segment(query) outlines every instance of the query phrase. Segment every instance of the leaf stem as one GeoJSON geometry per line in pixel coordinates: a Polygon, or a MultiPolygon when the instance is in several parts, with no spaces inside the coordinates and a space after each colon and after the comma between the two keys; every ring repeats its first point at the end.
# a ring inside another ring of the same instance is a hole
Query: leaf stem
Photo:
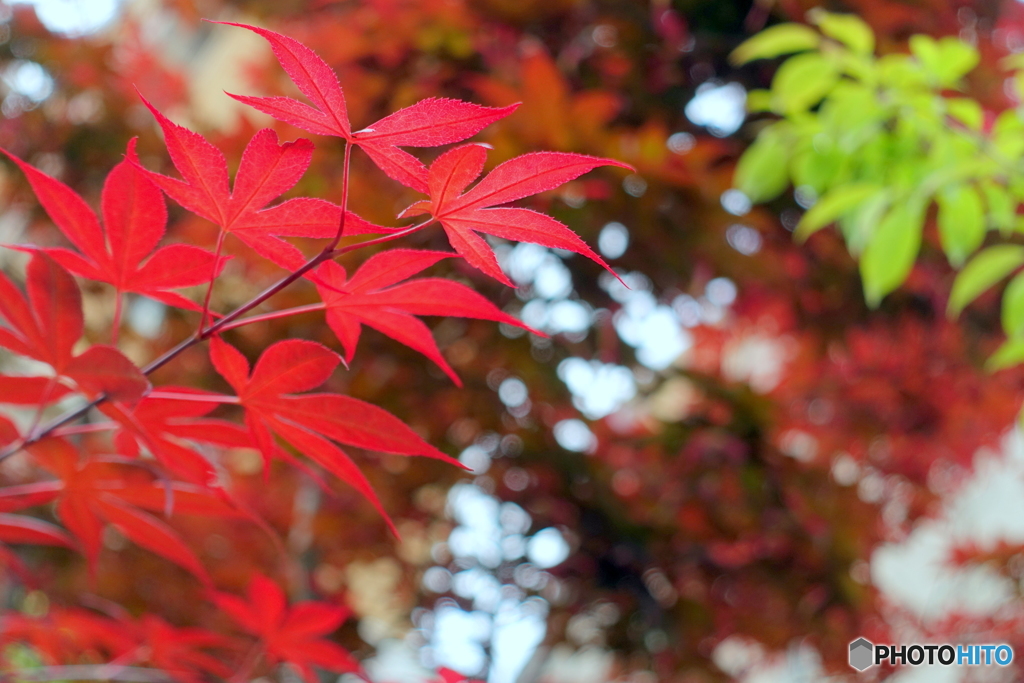
{"type": "Polygon", "coordinates": [[[251,679],[251,674],[259,662],[262,653],[263,641],[257,641],[250,649],[236,672],[228,681],[228,683],[242,683],[247,680],[251,679]]]}
{"type": "Polygon", "coordinates": [[[47,404],[58,382],[58,377],[53,375],[49,380],[42,394],[40,403],[34,415],[27,432],[32,433],[38,425],[41,419],[47,404]]]}
{"type": "Polygon", "coordinates": [[[349,194],[349,184],[351,151],[353,146],[351,142],[346,142],[344,153],[342,183],[342,191],[341,210],[338,229],[334,238],[325,251],[333,251],[337,246],[344,235],[345,224],[348,210],[347,206],[349,194]]]}
{"type": "Polygon", "coordinates": [[[237,320],[223,327],[220,332],[226,331],[252,323],[261,322],[277,319],[314,311],[324,310],[327,304],[319,303],[285,309],[271,312],[237,320]]]}
{"type": "Polygon", "coordinates": [[[222,251],[226,234],[225,230],[221,228],[218,235],[216,245],[212,271],[205,295],[199,327],[200,331],[206,326],[209,315],[209,308],[212,296],[214,285],[216,279],[222,251]]]}
{"type": "Polygon", "coordinates": [[[212,394],[208,393],[200,394],[194,394],[183,392],[164,391],[154,390],[147,393],[147,398],[171,400],[225,404],[236,404],[240,403],[240,399],[236,396],[221,394],[212,394]]]}
{"type": "Polygon", "coordinates": [[[112,324],[111,337],[111,345],[116,347],[118,343],[123,309],[123,292],[117,288],[115,298],[115,307],[112,324]]]}
{"type": "Polygon", "coordinates": [[[105,421],[64,427],[57,429],[50,433],[56,436],[67,436],[99,432],[113,430],[121,427],[118,423],[111,421],[105,421]]]}

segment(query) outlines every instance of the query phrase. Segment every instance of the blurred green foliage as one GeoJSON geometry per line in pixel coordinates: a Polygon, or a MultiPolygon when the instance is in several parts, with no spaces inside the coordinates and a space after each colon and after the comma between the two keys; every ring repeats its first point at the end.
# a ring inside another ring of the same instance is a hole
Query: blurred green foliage
{"type": "MultiPolygon", "coordinates": [[[[739,46],[730,57],[737,64],[789,55],[776,70],[770,89],[751,92],[747,105],[754,112],[772,113],[777,118],[763,127],[736,167],[735,185],[757,203],[772,200],[794,185],[798,201],[807,208],[794,231],[801,241],[832,223],[839,228],[851,253],[858,258],[865,296],[873,308],[906,280],[921,250],[923,232],[933,217],[941,247],[952,267],[962,270],[953,287],[947,312],[955,317],[978,296],[1024,266],[1024,249],[1007,245],[1024,232],[1024,218],[1018,217],[1016,207],[1024,198],[1024,119],[1017,108],[994,114],[965,92],[965,79],[980,61],[977,49],[957,38],[910,37],[908,54],[874,55],[875,37],[869,26],[857,16],[830,13],[818,8],[807,15],[817,29],[791,22],[770,27],[739,46]]],[[[1024,361],[1024,275],[1017,275],[1003,296],[1002,325],[1009,339],[989,360],[993,369],[1024,361]]],[[[1024,65],[1016,55],[1002,61],[1012,71],[1024,65]]]]}

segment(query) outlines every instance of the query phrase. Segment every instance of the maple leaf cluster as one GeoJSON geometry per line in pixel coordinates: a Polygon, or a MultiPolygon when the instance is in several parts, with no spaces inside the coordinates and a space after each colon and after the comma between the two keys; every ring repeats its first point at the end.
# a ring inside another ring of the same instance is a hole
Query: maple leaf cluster
{"type": "MultiPolygon", "coordinates": [[[[260,572],[250,581],[245,598],[220,589],[189,543],[172,526],[182,516],[231,518],[274,531],[236,496],[216,454],[238,448],[258,451],[268,477],[275,459],[300,469],[330,492],[324,473],[353,487],[374,506],[397,534],[385,508],[347,448],[405,456],[423,456],[459,465],[395,416],[357,398],[324,390],[341,362],[353,363],[363,325],[370,327],[423,354],[459,383],[420,315],[477,318],[526,327],[463,283],[439,277],[415,277],[445,259],[462,258],[470,267],[511,286],[482,234],[574,251],[611,270],[570,228],[540,212],[504,205],[563,184],[602,165],[626,167],[617,161],[571,153],[535,152],[503,162],[475,184],[487,162],[487,147],[472,143],[451,148],[428,166],[405,150],[460,143],[515,111],[517,105],[496,108],[450,99],[426,99],[354,131],[336,73],[307,46],[267,29],[231,23],[267,39],[281,65],[311,104],[284,97],[231,96],[290,125],[345,141],[341,204],[307,196],[272,202],[295,186],[310,165],[315,146],[307,138],[281,143],[273,129],[259,130],[246,147],[231,183],[224,154],[202,136],[174,123],[143,98],[160,128],[178,178],[151,171],[138,157],[134,138],[103,184],[100,218],[72,188],[1,149],[25,174],[43,208],[71,246],[17,246],[29,255],[23,289],[0,272],[0,347],[50,368],[48,375],[0,377],[0,402],[31,416],[26,420],[0,413],[0,462],[21,453],[43,476],[38,480],[0,489],[0,544],[36,544],[79,550],[98,573],[108,526],[136,545],[185,569],[200,581],[214,606],[239,628],[235,634],[172,626],[155,617],[55,607],[43,619],[19,615],[0,617],[0,637],[30,644],[49,665],[84,660],[158,668],[182,682],[250,675],[257,664],[291,663],[311,682],[317,669],[359,673],[359,661],[329,638],[350,615],[345,607],[312,600],[291,605],[278,582],[260,572]],[[145,296],[200,316],[195,333],[141,367],[117,347],[125,294],[145,296]],[[416,225],[384,228],[348,210],[350,157],[357,147],[388,177],[427,196],[399,215],[427,215],[416,225]],[[229,313],[213,312],[211,295],[227,261],[225,246],[228,235],[288,273],[276,285],[229,313]],[[322,310],[345,355],[310,340],[284,340],[267,347],[253,364],[224,335],[253,322],[322,310]],[[208,362],[232,392],[151,383],[149,375],[202,342],[209,342],[208,362]],[[81,290],[74,276],[110,285],[116,302],[109,344],[87,344],[81,290]],[[215,251],[188,244],[163,244],[168,215],[164,197],[219,228],[215,251]],[[439,222],[454,252],[394,248],[371,255],[350,276],[336,258],[423,230],[439,222]],[[248,315],[285,288],[306,280],[314,286],[323,303],[248,315]],[[327,241],[312,258],[285,237],[327,241]],[[206,289],[201,304],[179,291],[192,286],[206,289]],[[48,411],[57,403],[76,406],[46,422],[48,411]],[[86,415],[99,420],[77,425],[86,415]]],[[[0,545],[0,559],[32,583],[32,572],[13,552],[0,545]]],[[[462,680],[454,672],[442,671],[443,681],[462,680]]]]}

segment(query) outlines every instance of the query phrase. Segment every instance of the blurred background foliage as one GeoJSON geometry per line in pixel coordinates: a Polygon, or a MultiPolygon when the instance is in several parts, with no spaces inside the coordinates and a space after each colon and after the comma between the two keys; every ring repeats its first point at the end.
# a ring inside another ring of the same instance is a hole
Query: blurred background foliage
{"type": "MultiPolygon", "coordinates": [[[[917,528],[950,515],[950,503],[973,479],[979,448],[993,454],[1017,415],[1024,378],[1016,368],[987,374],[983,364],[1004,340],[997,293],[982,293],[958,322],[946,318],[955,271],[987,239],[1015,243],[1019,183],[1004,192],[997,170],[973,169],[941,186],[938,211],[905,199],[925,175],[1001,141],[1000,122],[1015,114],[1021,93],[1002,60],[1024,49],[1024,6],[1016,2],[925,0],[648,0],[291,0],[234,2],[216,0],[42,1],[0,5],[0,144],[97,201],[102,180],[134,135],[147,168],[167,167],[156,129],[134,91],[208,136],[234,161],[255,129],[271,125],[289,140],[303,133],[243,110],[220,91],[293,94],[260,39],[199,21],[206,18],[263,24],[308,43],[339,72],[356,126],[427,96],[454,96],[493,105],[523,102],[516,114],[483,133],[494,163],[539,148],[612,156],[634,165],[636,174],[595,173],[535,202],[594,243],[631,286],[626,290],[586,260],[530,245],[500,245],[503,265],[520,288],[507,291],[455,263],[443,266],[552,339],[485,322],[433,321],[434,336],[467,385],[461,390],[415,354],[369,332],[350,371],[336,376],[334,389],[382,405],[475,470],[470,478],[435,462],[365,455],[364,468],[403,535],[397,543],[371,508],[352,490],[325,496],[299,472],[282,468],[265,484],[256,452],[236,451],[226,462],[243,497],[286,539],[287,558],[252,525],[205,519],[175,521],[223,588],[242,589],[253,571],[278,570],[295,598],[312,595],[349,604],[358,616],[338,635],[380,681],[418,681],[420,667],[448,666],[491,683],[801,681],[846,674],[847,644],[860,635],[879,642],[959,638],[1024,645],[1017,583],[1024,569],[1020,540],[949,536],[943,563],[978,566],[1007,594],[990,609],[911,610],[882,585],[916,581],[912,566],[884,576],[874,560],[880,549],[907,542],[917,528]],[[877,278],[865,262],[882,225],[887,208],[912,213],[921,246],[907,259],[885,246],[877,278]],[[848,48],[824,47],[811,23],[818,9],[857,14],[871,28],[880,60],[869,58],[863,31],[848,48]],[[885,197],[868,215],[815,234],[799,245],[792,231],[824,226],[843,212],[812,220],[815,202],[872,182],[857,201],[885,197]],[[752,35],[783,22],[806,23],[804,57],[731,53],[752,35]],[[819,61],[841,48],[897,75],[887,88],[861,93],[819,61]],[[819,150],[821,133],[856,136],[857,117],[872,119],[855,150],[819,150]],[[828,83],[784,74],[800,58],[828,83]],[[809,149],[828,159],[786,164],[809,149]]],[[[109,532],[96,586],[80,558],[41,548],[19,553],[41,582],[56,588],[44,596],[24,577],[0,573],[0,600],[50,629],[77,609],[155,612],[177,625],[209,624],[213,614],[188,576],[109,532]]],[[[0,242],[52,244],[59,240],[19,175],[6,166],[0,175],[0,242]]],[[[130,303],[124,350],[138,361],[190,333],[195,321],[139,298],[130,303]]],[[[356,157],[352,205],[369,220],[386,225],[414,197],[356,157]]],[[[298,336],[334,343],[322,320],[311,315],[241,328],[232,340],[251,356],[277,339],[298,336]]],[[[216,290],[221,308],[246,300],[278,274],[272,265],[238,250],[216,290]]],[[[340,199],[341,148],[322,141],[295,194],[340,199]]],[[[0,651],[7,664],[105,662],[102,646],[45,652],[23,638],[0,651]]],[[[154,380],[214,388],[204,354],[198,349],[154,380]]],[[[171,239],[213,246],[215,227],[172,207],[171,239]]],[[[99,286],[84,293],[89,331],[101,339],[114,313],[111,293],[99,286]]],[[[12,457],[0,467],[4,485],[29,480],[25,462],[12,457]]],[[[297,288],[282,295],[281,308],[313,302],[314,291],[297,288]]],[[[445,248],[441,235],[427,231],[410,238],[410,247],[445,248]]],[[[1005,135],[1019,166],[1019,129],[1005,135]]],[[[16,252],[4,251],[5,266],[19,271],[16,252]]]]}

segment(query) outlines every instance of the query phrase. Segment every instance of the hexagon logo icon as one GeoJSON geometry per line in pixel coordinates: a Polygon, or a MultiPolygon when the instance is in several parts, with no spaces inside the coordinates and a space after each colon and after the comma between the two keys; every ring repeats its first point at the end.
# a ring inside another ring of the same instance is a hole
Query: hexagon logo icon
{"type": "Polygon", "coordinates": [[[849,648],[849,663],[851,667],[859,671],[863,671],[873,665],[873,644],[862,637],[850,643],[849,648]]]}

